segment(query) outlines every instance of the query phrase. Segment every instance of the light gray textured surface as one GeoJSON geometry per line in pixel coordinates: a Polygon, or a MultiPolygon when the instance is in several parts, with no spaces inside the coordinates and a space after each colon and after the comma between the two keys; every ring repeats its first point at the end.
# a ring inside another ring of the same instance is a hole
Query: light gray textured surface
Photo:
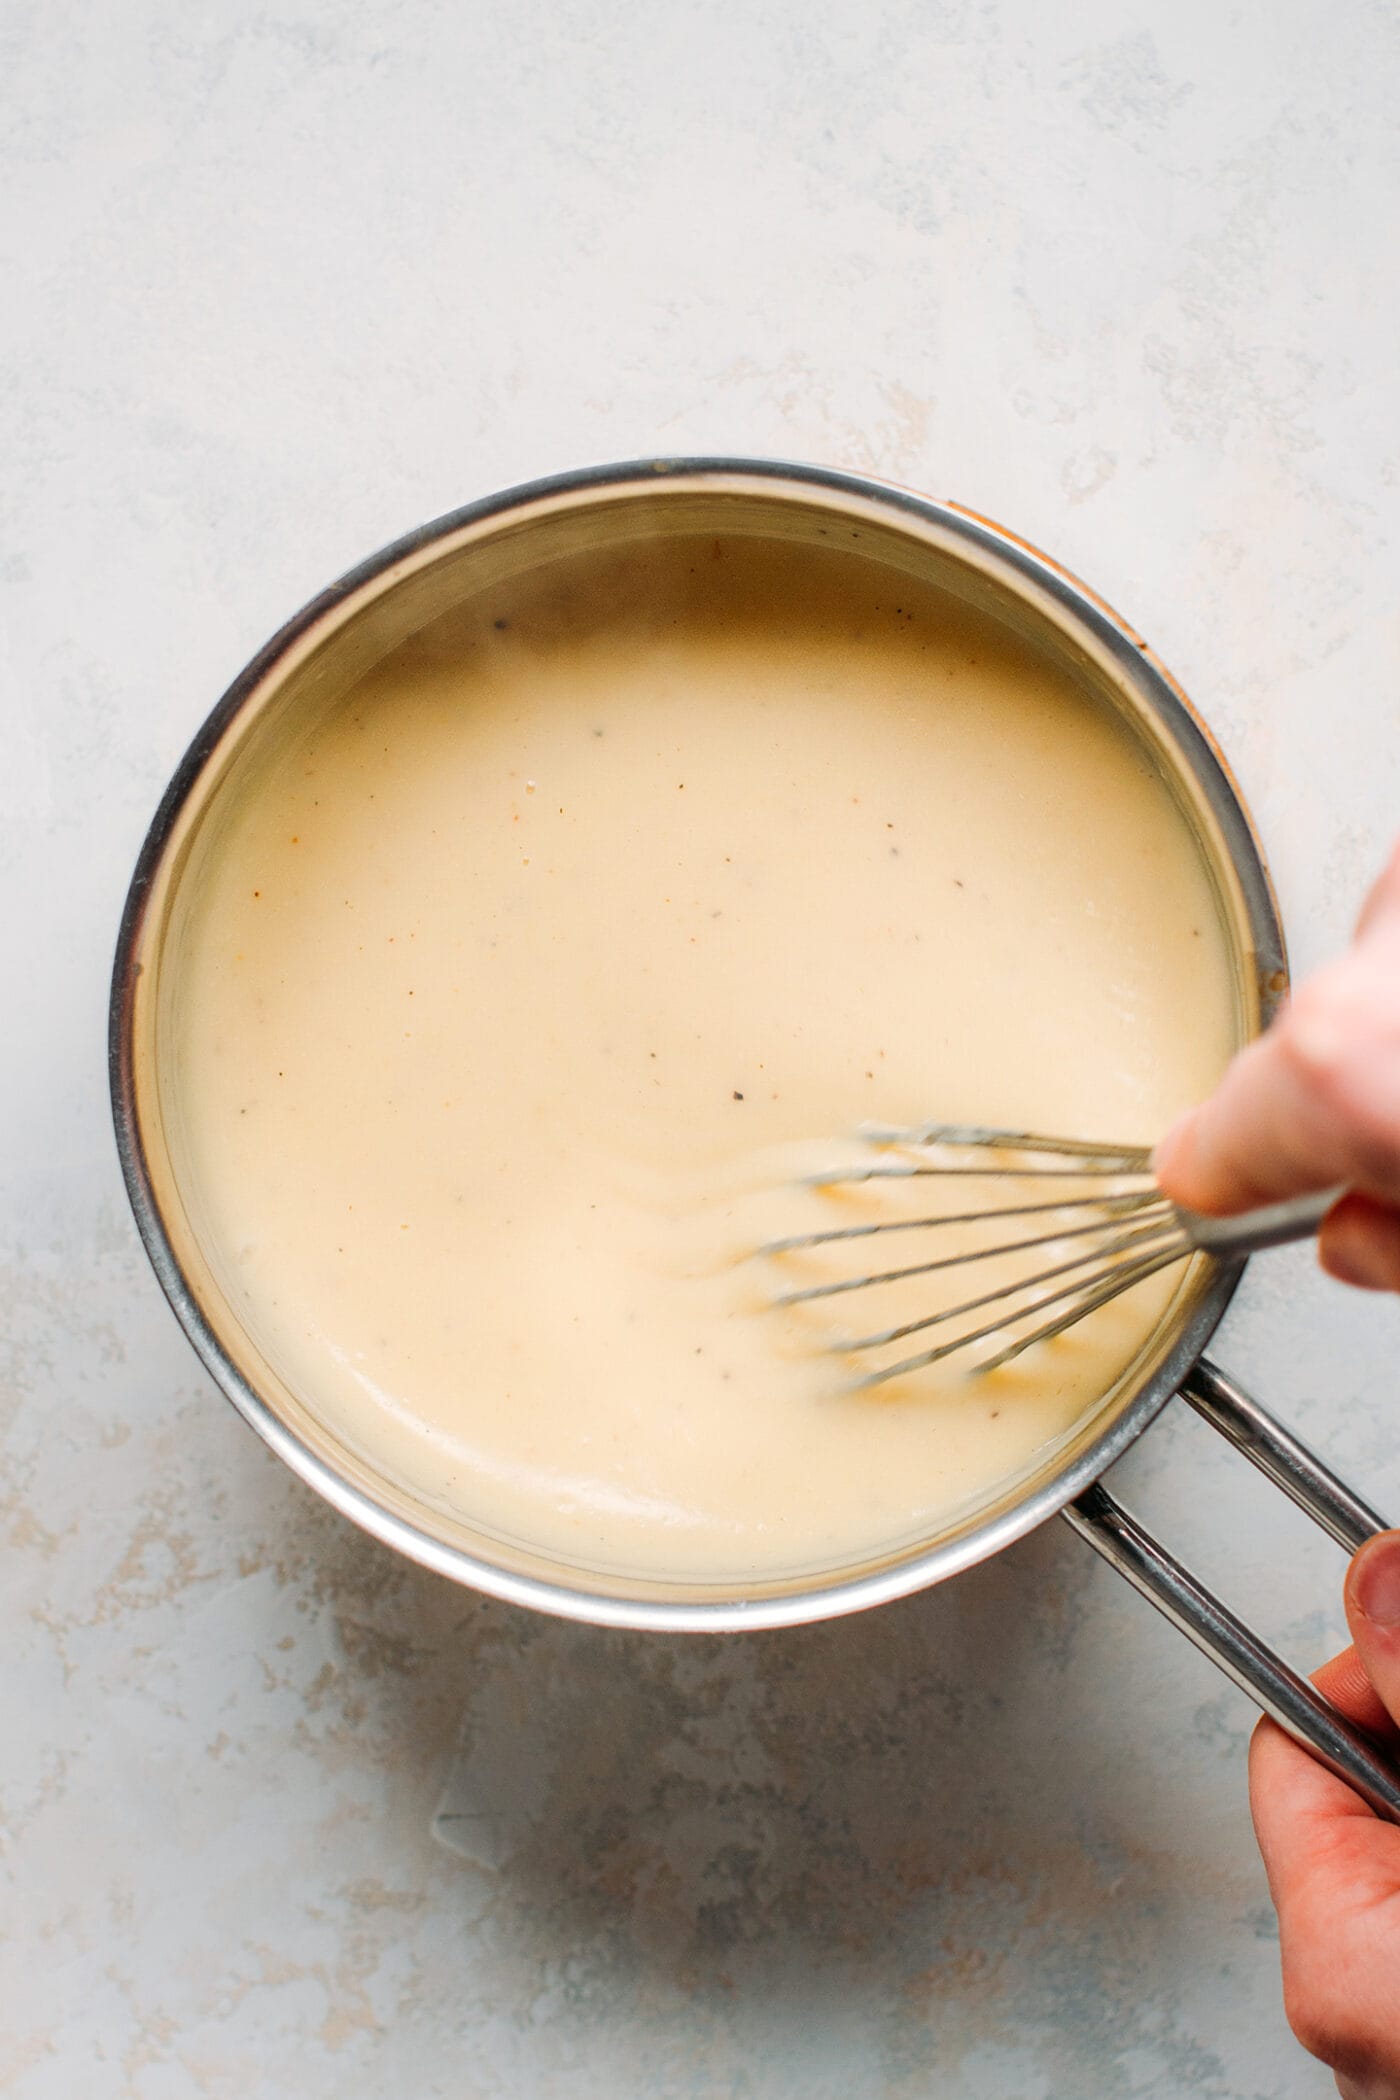
{"type": "MultiPolygon", "coordinates": [[[[198,718],[262,637],[326,579],[399,530],[500,484],[589,459],[708,448],[805,456],[873,470],[980,507],[1060,556],[1137,622],[1206,710],[1252,797],[1302,964],[1339,939],[1400,812],[1396,561],[1400,16],[1380,0],[1112,0],[762,0],[747,9],[644,0],[374,4],[0,0],[0,324],[3,964],[0,1351],[7,1411],[0,2088],[20,2100],[419,2096],[524,2100],[1302,2099],[1331,2089],[1282,2026],[1272,1922],[1244,1811],[1242,1701],[1058,1526],[942,1591],[855,1622],[713,1645],[591,1634],[481,1603],[395,1561],[319,1507],[253,1442],[196,1369],[135,1249],[106,1124],[102,1038],[106,966],[127,871],[161,785],[198,718]],[[429,1835],[466,1712],[448,1807],[464,1860],[429,1835]]],[[[1349,1298],[1292,1253],[1256,1269],[1218,1351],[1386,1506],[1400,1507],[1395,1307],[1349,1298]]],[[[1339,1557],[1192,1421],[1163,1422],[1116,1483],[1301,1660],[1336,1642],[1339,1557]]]]}

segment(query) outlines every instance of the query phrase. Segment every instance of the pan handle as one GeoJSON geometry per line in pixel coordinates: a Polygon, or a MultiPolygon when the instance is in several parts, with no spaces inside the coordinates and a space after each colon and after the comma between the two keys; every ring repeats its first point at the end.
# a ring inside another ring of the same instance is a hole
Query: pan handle
{"type": "MultiPolygon", "coordinates": [[[[1378,1815],[1400,1824],[1400,1776],[1373,1742],[1222,1604],[1097,1483],[1062,1512],[1068,1523],[1275,1721],[1361,1796],[1378,1815]]],[[[1210,1365],[1201,1362],[1182,1388],[1184,1397],[1349,1552],[1385,1526],[1381,1518],[1356,1496],[1298,1439],[1210,1365]]]]}
{"type": "Polygon", "coordinates": [[[1210,1363],[1200,1359],[1180,1388],[1181,1396],[1351,1555],[1368,1539],[1388,1527],[1384,1519],[1342,1482],[1304,1442],[1210,1363]]]}

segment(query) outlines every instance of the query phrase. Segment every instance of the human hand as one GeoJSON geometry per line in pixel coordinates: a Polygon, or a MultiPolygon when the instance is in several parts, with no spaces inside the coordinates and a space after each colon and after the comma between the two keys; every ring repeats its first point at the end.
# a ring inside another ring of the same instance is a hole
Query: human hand
{"type": "MultiPolygon", "coordinates": [[[[1291,2027],[1303,2046],[1333,2068],[1343,2100],[1400,2100],[1400,1828],[1385,1821],[1267,1719],[1256,1728],[1250,1755],[1250,1794],[1254,1823],[1279,1921],[1285,2007],[1291,2027]]],[[[1344,1594],[1354,1645],[1318,1672],[1315,1681],[1329,1699],[1397,1755],[1400,1746],[1400,1530],[1370,1539],[1351,1563],[1344,1594]]]]}
{"type": "Polygon", "coordinates": [[[1186,1208],[1222,1215],[1339,1185],[1350,1190],[1325,1219],[1318,1246],[1323,1266],[1340,1279],[1366,1288],[1400,1290],[1400,845],[1365,904],[1351,948],[1303,982],[1274,1026],[1236,1057],[1214,1095],[1176,1124],[1157,1148],[1154,1164],[1164,1192],[1186,1208]]]}
{"type": "MultiPolygon", "coordinates": [[[[1320,1257],[1331,1274],[1367,1288],[1400,1290],[1400,852],[1398,848],[1364,907],[1352,947],[1302,984],[1273,1028],[1235,1059],[1213,1097],[1174,1126],[1157,1150],[1154,1164],[1165,1192],[1178,1204],[1223,1215],[1342,1184],[1350,1192],[1331,1209],[1320,1234],[1320,1257]]],[[[1400,2100],[1400,1829],[1378,1818],[1355,1794],[1267,1720],[1256,1731],[1250,1757],[1250,1790],[1255,1826],[1279,1919],[1286,2011],[1302,2044],[1334,2069],[1343,2100],[1400,2100]]],[[[1318,1673],[1318,1686],[1346,1714],[1400,1753],[1400,1531],[1370,1541],[1353,1560],[1345,1591],[1354,1646],[1318,1673]]]]}

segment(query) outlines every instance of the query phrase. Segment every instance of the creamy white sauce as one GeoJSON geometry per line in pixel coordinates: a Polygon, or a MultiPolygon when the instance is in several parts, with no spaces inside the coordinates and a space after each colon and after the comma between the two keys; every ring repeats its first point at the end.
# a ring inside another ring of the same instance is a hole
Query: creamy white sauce
{"type": "Polygon", "coordinates": [[[384,1474],[475,1524],[581,1563],[668,1578],[729,1579],[839,1563],[926,1531],[1004,1482],[1102,1397],[1148,1336],[1172,1287],[1158,1281],[985,1380],[949,1365],[855,1396],[813,1344],[859,1322],[848,1305],[786,1316],[762,1310],[774,1276],[738,1256],[762,1239],[858,1214],[861,1201],[792,1186],[795,1174],[852,1154],[855,1125],[948,1118],[1148,1143],[1222,1071],[1238,1029],[1227,947],[1198,848],[1143,752],[1106,709],[991,622],[890,571],[748,541],[703,540],[614,552],[487,595],[398,650],[285,752],[254,798],[226,811],[201,846],[164,1056],[182,1189],[234,1308],[313,1412],[384,1474]]]}

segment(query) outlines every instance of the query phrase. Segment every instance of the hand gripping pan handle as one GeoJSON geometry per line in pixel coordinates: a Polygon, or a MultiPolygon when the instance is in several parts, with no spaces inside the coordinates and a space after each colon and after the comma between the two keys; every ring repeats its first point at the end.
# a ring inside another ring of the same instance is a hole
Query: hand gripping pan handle
{"type": "MultiPolygon", "coordinates": [[[[1400,1824],[1400,1774],[1387,1754],[1220,1602],[1097,1483],[1062,1512],[1069,1524],[1295,1740],[1347,1783],[1379,1815],[1400,1824]]],[[[1183,1397],[1349,1553],[1386,1526],[1382,1518],[1342,1483],[1304,1443],[1210,1364],[1200,1361],[1181,1387],[1183,1397]]]]}

